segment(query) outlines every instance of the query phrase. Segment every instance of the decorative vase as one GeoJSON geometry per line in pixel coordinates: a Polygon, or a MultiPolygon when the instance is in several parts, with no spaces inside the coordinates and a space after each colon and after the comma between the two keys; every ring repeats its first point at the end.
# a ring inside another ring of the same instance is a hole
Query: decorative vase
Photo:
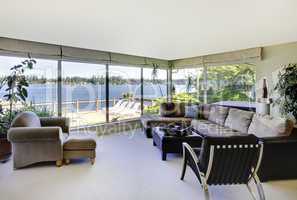
{"type": "Polygon", "coordinates": [[[268,97],[268,89],[267,82],[266,78],[263,78],[263,82],[262,93],[262,97],[263,99],[267,99],[268,97]]]}
{"type": "Polygon", "coordinates": [[[257,100],[256,107],[256,112],[263,115],[269,115],[270,113],[270,106],[272,102],[272,99],[269,99],[267,80],[266,78],[263,78],[262,93],[262,98],[260,98],[257,100]]]}

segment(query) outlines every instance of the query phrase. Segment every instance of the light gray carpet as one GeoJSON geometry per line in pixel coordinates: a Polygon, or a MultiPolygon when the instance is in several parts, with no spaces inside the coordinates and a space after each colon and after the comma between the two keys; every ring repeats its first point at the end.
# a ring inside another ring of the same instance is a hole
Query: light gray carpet
{"type": "MultiPolygon", "coordinates": [[[[19,170],[13,171],[11,161],[5,164],[0,164],[0,200],[65,200],[69,199],[74,200],[120,200],[186,200],[203,199],[203,193],[191,171],[189,169],[184,182],[179,180],[181,160],[179,156],[172,155],[168,157],[168,161],[161,161],[161,157],[160,152],[157,148],[152,146],[152,139],[146,139],[139,129],[135,134],[129,132],[104,136],[97,139],[98,143],[96,164],[93,166],[87,161],[77,161],[69,165],[58,168],[53,164],[37,166],[19,170]]],[[[270,182],[264,184],[264,189],[268,200],[277,200],[281,199],[292,200],[297,198],[297,181],[280,181],[278,182],[270,182]]],[[[251,199],[245,186],[218,186],[216,187],[210,187],[211,199],[220,200],[226,200],[251,199]]]]}

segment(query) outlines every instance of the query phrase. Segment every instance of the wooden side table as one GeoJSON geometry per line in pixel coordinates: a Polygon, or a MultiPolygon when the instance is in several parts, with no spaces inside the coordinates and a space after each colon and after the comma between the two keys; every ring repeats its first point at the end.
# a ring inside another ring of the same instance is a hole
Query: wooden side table
{"type": "Polygon", "coordinates": [[[9,158],[11,155],[12,149],[11,151],[12,147],[11,149],[11,143],[5,138],[0,138],[0,162],[3,163],[4,163],[9,160],[9,158]]]}

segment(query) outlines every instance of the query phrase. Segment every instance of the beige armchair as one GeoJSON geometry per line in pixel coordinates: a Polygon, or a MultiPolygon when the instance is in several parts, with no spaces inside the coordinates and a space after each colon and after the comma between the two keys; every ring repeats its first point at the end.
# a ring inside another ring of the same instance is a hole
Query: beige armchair
{"type": "Polygon", "coordinates": [[[69,134],[69,119],[60,117],[40,118],[33,112],[22,112],[15,117],[8,132],[8,140],[11,141],[13,150],[13,161],[15,169],[24,167],[35,163],[47,161],[56,161],[56,166],[61,166],[63,158],[63,141],[65,137],[69,134]]]}

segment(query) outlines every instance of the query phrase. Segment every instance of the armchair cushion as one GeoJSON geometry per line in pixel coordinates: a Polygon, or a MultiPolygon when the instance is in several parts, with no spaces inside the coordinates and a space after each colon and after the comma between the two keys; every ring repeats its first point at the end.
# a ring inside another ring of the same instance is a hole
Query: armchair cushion
{"type": "Polygon", "coordinates": [[[33,112],[21,112],[14,118],[11,124],[11,127],[41,127],[41,125],[39,117],[33,112]]]}
{"type": "Polygon", "coordinates": [[[65,133],[69,133],[70,125],[69,118],[63,117],[40,117],[41,126],[44,127],[49,127],[56,126],[61,127],[63,132],[65,133]]]}
{"type": "Polygon", "coordinates": [[[25,142],[44,141],[56,141],[63,140],[63,136],[62,129],[59,127],[18,127],[14,128],[10,128],[8,132],[8,140],[12,142],[25,142]]]}

